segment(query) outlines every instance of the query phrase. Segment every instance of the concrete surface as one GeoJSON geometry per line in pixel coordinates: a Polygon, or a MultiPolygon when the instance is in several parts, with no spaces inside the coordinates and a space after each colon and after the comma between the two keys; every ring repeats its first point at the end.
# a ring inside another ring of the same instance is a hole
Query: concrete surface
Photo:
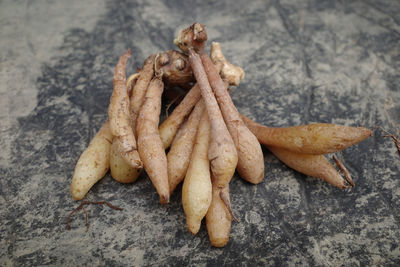
{"type": "Polygon", "coordinates": [[[86,232],[83,212],[73,216],[71,231],[65,230],[65,222],[70,211],[79,204],[69,196],[69,186],[76,161],[106,118],[106,111],[112,87],[112,72],[118,58],[128,47],[134,51],[127,70],[131,74],[150,53],[174,48],[172,42],[178,30],[196,21],[207,24],[210,40],[220,41],[227,58],[246,69],[246,77],[242,85],[231,94],[240,111],[262,123],[272,126],[286,126],[317,122],[325,122],[374,128],[380,126],[394,133],[400,131],[400,1],[257,1],[94,1],[20,1],[0,1],[0,129],[1,133],[0,172],[0,266],[63,266],[230,265],[252,266],[278,265],[333,266],[398,265],[400,261],[400,158],[391,140],[378,131],[366,141],[342,152],[343,160],[353,175],[356,187],[349,190],[339,190],[319,180],[299,174],[285,166],[264,149],[266,172],[264,181],[256,186],[248,184],[235,175],[231,183],[232,204],[241,222],[232,224],[231,240],[224,249],[211,248],[204,224],[196,237],[187,232],[179,192],[173,195],[170,204],[164,207],[159,204],[157,194],[145,176],[132,185],[120,185],[107,174],[87,195],[86,200],[106,200],[124,209],[120,211],[94,206],[87,207],[91,229],[86,232]]]}

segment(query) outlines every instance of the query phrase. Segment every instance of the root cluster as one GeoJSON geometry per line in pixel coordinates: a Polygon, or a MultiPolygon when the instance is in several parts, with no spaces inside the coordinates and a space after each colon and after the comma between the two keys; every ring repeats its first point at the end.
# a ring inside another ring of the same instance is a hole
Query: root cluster
{"type": "Polygon", "coordinates": [[[342,150],[364,140],[371,135],[371,130],[361,127],[351,127],[329,124],[313,124],[282,128],[272,128],[257,123],[238,112],[229,94],[229,86],[238,86],[244,77],[244,70],[228,62],[224,56],[219,43],[212,43],[210,55],[204,51],[207,35],[204,25],[195,23],[189,27],[181,31],[174,42],[183,52],[172,50],[149,56],[139,71],[126,78],[125,72],[127,61],[130,56],[129,50],[122,55],[116,66],[114,74],[114,88],[108,111],[108,120],[91,142],[78,161],[71,185],[71,194],[74,199],[81,200],[94,184],[103,177],[110,168],[112,178],[122,183],[134,183],[144,168],[159,195],[161,204],[166,204],[177,185],[182,182],[182,203],[186,217],[187,227],[192,234],[196,234],[200,229],[201,221],[205,218],[211,245],[221,247],[228,243],[232,219],[236,218],[233,214],[229,196],[229,183],[236,169],[242,179],[257,185],[267,176],[261,145],[265,145],[274,155],[287,165],[297,171],[323,180],[339,188],[348,188],[354,186],[354,182],[341,161],[335,157],[335,161],[345,176],[344,179],[324,155],[342,150]],[[162,95],[173,95],[172,88],[183,88],[187,93],[166,120],[159,125],[162,95]]]}

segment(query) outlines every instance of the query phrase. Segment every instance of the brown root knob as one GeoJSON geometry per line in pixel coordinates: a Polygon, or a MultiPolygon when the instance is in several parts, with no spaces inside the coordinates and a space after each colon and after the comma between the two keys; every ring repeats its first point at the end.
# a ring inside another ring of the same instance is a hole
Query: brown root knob
{"type": "Polygon", "coordinates": [[[187,28],[179,32],[178,37],[174,40],[174,44],[178,46],[184,53],[188,53],[189,49],[192,48],[197,52],[199,52],[203,50],[205,45],[205,41],[207,40],[207,34],[205,28],[205,26],[201,24],[196,22],[187,28]]]}

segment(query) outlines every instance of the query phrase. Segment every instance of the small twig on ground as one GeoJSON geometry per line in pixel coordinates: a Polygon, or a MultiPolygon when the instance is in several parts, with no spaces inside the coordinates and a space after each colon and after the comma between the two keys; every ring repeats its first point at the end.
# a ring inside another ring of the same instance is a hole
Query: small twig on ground
{"type": "Polygon", "coordinates": [[[348,170],[347,169],[339,159],[334,155],[333,154],[333,159],[338,167],[343,173],[346,181],[353,187],[355,186],[355,185],[348,170]]]}
{"type": "Polygon", "coordinates": [[[235,222],[239,222],[239,219],[234,215],[231,204],[229,196],[229,193],[226,192],[221,190],[219,195],[222,201],[223,201],[231,216],[235,222]]]}
{"type": "Polygon", "coordinates": [[[83,206],[82,209],[83,210],[85,214],[85,218],[86,232],[88,232],[89,227],[88,218],[88,214],[85,208],[83,206]]]}
{"type": "Polygon", "coordinates": [[[393,139],[393,143],[394,142],[398,152],[398,153],[400,157],[400,142],[399,138],[396,137],[396,136],[389,134],[391,135],[385,135],[382,137],[391,137],[393,139]]]}
{"type": "Polygon", "coordinates": [[[94,201],[82,201],[79,206],[72,211],[69,215],[67,219],[66,225],[66,229],[69,230],[70,230],[70,222],[72,215],[81,209],[83,209],[84,213],[85,213],[86,231],[87,232],[89,228],[88,215],[88,214],[84,207],[86,205],[106,205],[111,208],[115,210],[123,210],[122,208],[115,206],[110,203],[106,201],[92,202],[94,201]]]}
{"type": "Polygon", "coordinates": [[[388,137],[392,138],[393,141],[397,149],[399,155],[400,157],[400,141],[399,137],[398,137],[382,128],[381,126],[378,126],[376,127],[380,129],[385,133],[387,134],[382,137],[388,137]]]}

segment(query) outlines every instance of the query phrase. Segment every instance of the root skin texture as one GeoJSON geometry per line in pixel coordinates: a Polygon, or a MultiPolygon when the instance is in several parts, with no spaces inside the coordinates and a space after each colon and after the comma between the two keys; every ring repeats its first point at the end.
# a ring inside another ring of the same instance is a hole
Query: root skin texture
{"type": "Polygon", "coordinates": [[[304,125],[282,128],[274,128],[265,126],[255,122],[243,115],[240,115],[247,126],[254,134],[261,143],[268,146],[274,146],[283,148],[295,152],[309,154],[324,154],[336,152],[342,150],[358,143],[364,140],[372,135],[372,131],[363,127],[352,127],[332,124],[322,123],[304,125]]]}
{"type": "MultiPolygon", "coordinates": [[[[199,123],[202,117],[203,112],[205,109],[203,101],[199,101],[196,105],[185,124],[182,127],[174,140],[170,149],[167,155],[168,167],[168,174],[170,195],[176,187],[184,178],[190,162],[193,149],[196,139],[196,135],[198,131],[199,123]]],[[[208,143],[207,146],[208,149],[208,143]]]]}
{"type": "Polygon", "coordinates": [[[199,86],[197,84],[192,87],[178,106],[174,110],[168,118],[160,125],[159,130],[160,137],[162,141],[164,149],[167,149],[171,144],[179,128],[183,122],[185,118],[189,115],[193,108],[196,104],[201,98],[201,94],[199,86]]]}
{"type": "Polygon", "coordinates": [[[131,53],[128,49],[120,58],[115,69],[114,76],[114,89],[111,98],[108,113],[111,131],[114,137],[114,142],[117,142],[120,153],[125,160],[133,167],[139,169],[143,167],[136,147],[136,140],[131,125],[131,116],[129,108],[129,99],[126,84],[126,67],[127,61],[130,57],[131,53]]]}
{"type": "Polygon", "coordinates": [[[231,215],[224,202],[220,199],[221,191],[222,190],[226,191],[222,194],[229,196],[229,185],[223,188],[219,188],[213,181],[212,188],[212,200],[209,208],[206,215],[206,224],[209,237],[211,245],[215,247],[224,247],[229,241],[230,232],[232,219],[231,215]]]}
{"type": "MultiPolygon", "coordinates": [[[[143,102],[144,96],[148,86],[153,76],[154,72],[154,61],[155,57],[156,56],[152,55],[146,59],[140,72],[132,75],[129,77],[126,83],[127,85],[128,94],[130,95],[130,122],[131,128],[134,134],[135,138],[137,138],[135,129],[136,125],[137,114],[143,102]]],[[[110,167],[111,176],[117,181],[123,183],[131,183],[136,181],[141,172],[141,168],[137,168],[132,166],[128,162],[121,160],[123,157],[116,148],[117,146],[113,144],[118,142],[114,138],[113,143],[111,150],[110,167]]]]}
{"type": "Polygon", "coordinates": [[[251,131],[246,126],[243,122],[234,104],[224,83],[210,58],[206,53],[202,53],[200,56],[209,81],[215,95],[230,134],[235,144],[238,156],[237,170],[242,178],[251,183],[256,184],[260,183],[264,177],[264,158],[260,143],[251,131]]]}
{"type": "Polygon", "coordinates": [[[217,186],[222,188],[229,183],[234,173],[237,164],[238,158],[235,146],[224,121],[219,107],[211,88],[205,71],[204,69],[199,55],[191,49],[189,51],[189,61],[192,67],[196,79],[199,85],[202,97],[205,103],[209,118],[211,122],[211,137],[208,155],[211,165],[211,170],[216,180],[217,186]]]}
{"type": "Polygon", "coordinates": [[[132,93],[130,98],[131,120],[131,126],[136,136],[136,121],[145,97],[148,86],[154,75],[154,69],[155,55],[151,55],[144,61],[143,67],[140,71],[140,74],[133,88],[132,93]]]}
{"type": "Polygon", "coordinates": [[[140,155],[143,160],[144,167],[148,175],[156,189],[160,197],[160,203],[165,204],[169,202],[169,190],[167,166],[167,158],[158,131],[159,118],[161,110],[161,97],[163,90],[163,85],[161,77],[154,77],[150,83],[146,95],[145,100],[141,108],[137,121],[138,148],[140,155]]]}
{"type": "Polygon", "coordinates": [[[209,145],[210,133],[210,123],[208,117],[207,112],[204,112],[200,122],[199,128],[197,133],[196,140],[188,169],[185,178],[182,190],[182,203],[186,217],[186,223],[190,232],[195,235],[199,231],[201,223],[209,208],[212,198],[212,186],[210,174],[210,168],[207,153],[209,145]]]}
{"type": "Polygon", "coordinates": [[[279,159],[288,166],[293,169],[301,173],[314,177],[319,178],[323,180],[336,187],[343,189],[351,187],[346,182],[343,178],[325,156],[321,155],[317,155],[303,154],[286,150],[286,149],[268,146],[268,149],[279,159]]]}

